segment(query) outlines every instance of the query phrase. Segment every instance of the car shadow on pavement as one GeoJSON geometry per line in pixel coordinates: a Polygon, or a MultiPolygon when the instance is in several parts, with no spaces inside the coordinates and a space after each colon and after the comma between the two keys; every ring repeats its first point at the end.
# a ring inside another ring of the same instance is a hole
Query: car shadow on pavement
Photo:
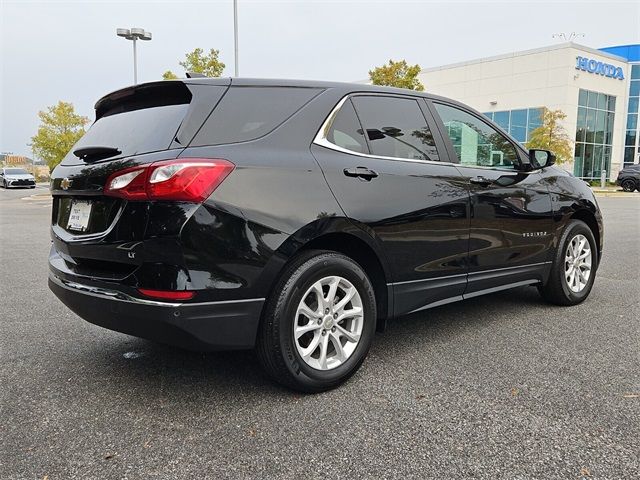
{"type": "MultiPolygon", "coordinates": [[[[203,395],[212,398],[222,395],[228,398],[250,394],[254,392],[264,396],[283,397],[300,395],[281,387],[270,380],[262,370],[253,351],[195,352],[119,334],[123,341],[114,341],[112,334],[107,334],[106,341],[99,341],[91,348],[84,351],[87,356],[93,356],[93,361],[87,360],[85,364],[95,365],[101,372],[95,372],[107,382],[110,377],[118,379],[114,394],[121,395],[123,391],[162,385],[163,394],[171,397],[187,393],[203,395]]],[[[444,306],[389,321],[386,332],[375,335],[373,349],[376,357],[403,356],[403,350],[415,349],[416,341],[427,349],[430,342],[452,339],[468,330],[482,329],[495,322],[508,322],[514,314],[528,308],[539,308],[545,305],[534,288],[519,288],[512,290],[444,306]]]]}

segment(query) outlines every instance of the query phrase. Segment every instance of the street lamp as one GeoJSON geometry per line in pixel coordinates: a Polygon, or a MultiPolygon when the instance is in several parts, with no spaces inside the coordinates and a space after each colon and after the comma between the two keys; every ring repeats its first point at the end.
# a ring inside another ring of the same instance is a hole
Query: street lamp
{"type": "Polygon", "coordinates": [[[141,28],[133,28],[129,29],[121,28],[117,28],[117,36],[133,41],[133,49],[134,71],[134,85],[137,84],[137,58],[136,43],[138,39],[148,41],[152,39],[152,35],[151,32],[148,32],[141,28]]]}
{"type": "Polygon", "coordinates": [[[239,55],[238,42],[238,13],[237,0],[233,0],[234,14],[234,67],[235,77],[239,77],[239,72],[238,59],[239,55]]]}

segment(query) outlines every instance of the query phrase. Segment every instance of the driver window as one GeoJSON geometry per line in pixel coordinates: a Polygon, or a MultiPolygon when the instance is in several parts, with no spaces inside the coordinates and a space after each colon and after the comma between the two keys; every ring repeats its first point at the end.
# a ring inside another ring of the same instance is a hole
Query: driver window
{"type": "Polygon", "coordinates": [[[498,168],[516,168],[518,164],[517,151],[511,142],[502,134],[486,123],[474,116],[464,111],[448,105],[433,103],[442,120],[448,135],[452,142],[460,165],[493,167],[498,168]]]}

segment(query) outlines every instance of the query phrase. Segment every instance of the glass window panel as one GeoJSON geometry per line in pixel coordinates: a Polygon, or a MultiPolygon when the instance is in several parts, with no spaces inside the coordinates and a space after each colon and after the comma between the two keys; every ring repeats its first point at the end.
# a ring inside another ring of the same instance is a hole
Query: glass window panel
{"type": "Polygon", "coordinates": [[[588,94],[588,101],[587,105],[591,108],[597,108],[597,105],[598,93],[589,91],[588,94]]]}
{"type": "Polygon", "coordinates": [[[579,91],[579,95],[578,104],[581,106],[587,106],[587,101],[588,93],[586,90],[580,89],[579,91]]]}
{"type": "Polygon", "coordinates": [[[592,162],[592,170],[589,175],[593,178],[599,179],[601,176],[602,167],[603,145],[595,145],[594,150],[592,162]]]}
{"type": "Polygon", "coordinates": [[[605,119],[606,112],[602,111],[596,111],[596,123],[595,128],[594,143],[600,144],[604,143],[605,119]]]}
{"type": "Polygon", "coordinates": [[[612,112],[607,112],[605,130],[605,144],[609,144],[609,146],[612,142],[613,136],[614,116],[616,115],[612,112]]]}
{"type": "Polygon", "coordinates": [[[635,130],[628,130],[626,131],[625,140],[625,145],[630,146],[635,146],[636,142],[637,131],[635,130]]]}
{"type": "Polygon", "coordinates": [[[626,128],[629,129],[637,129],[637,124],[638,114],[629,114],[627,117],[627,124],[626,128]]]}
{"type": "Polygon", "coordinates": [[[333,120],[331,127],[327,136],[327,140],[333,144],[351,151],[362,153],[369,153],[364,136],[364,133],[361,127],[352,104],[348,99],[343,105],[333,120]]]}
{"type": "Polygon", "coordinates": [[[517,163],[517,151],[511,142],[503,135],[488,124],[468,113],[452,106],[436,103],[435,107],[445,126],[458,155],[461,164],[514,168],[517,163]]]}
{"type": "Polygon", "coordinates": [[[607,108],[608,110],[614,112],[615,110],[616,98],[617,97],[609,95],[611,96],[608,96],[608,102],[607,108]]]}
{"type": "Polygon", "coordinates": [[[628,113],[638,113],[639,108],[640,98],[638,97],[632,97],[629,99],[628,108],[628,113]]]}
{"type": "Polygon", "coordinates": [[[576,135],[575,139],[577,142],[581,142],[585,141],[585,137],[586,115],[586,109],[582,107],[578,108],[577,122],[576,135]]]}
{"type": "Polygon", "coordinates": [[[517,126],[526,127],[527,123],[527,109],[522,109],[518,110],[511,110],[511,126],[517,126]]]}
{"type": "Polygon", "coordinates": [[[581,143],[577,143],[575,148],[574,161],[574,175],[578,177],[583,177],[583,169],[584,155],[585,145],[581,143]]]}
{"type": "Polygon", "coordinates": [[[607,99],[605,94],[601,93],[598,94],[597,107],[598,109],[602,109],[602,110],[606,109],[607,103],[607,99]]]}
{"type": "Polygon", "coordinates": [[[631,163],[635,163],[634,162],[635,147],[626,147],[624,151],[624,160],[623,160],[625,164],[631,163]]]}
{"type": "Polygon", "coordinates": [[[640,80],[633,80],[631,82],[629,95],[632,97],[636,96],[640,96],[640,80]]]}
{"type": "Polygon", "coordinates": [[[512,126],[510,130],[510,133],[514,139],[521,143],[525,142],[527,139],[527,130],[525,126],[512,126]]]}
{"type": "Polygon", "coordinates": [[[509,127],[509,120],[510,112],[508,111],[503,111],[501,112],[494,112],[494,116],[493,121],[497,124],[502,128],[508,131],[509,127]]]}
{"type": "Polygon", "coordinates": [[[592,109],[586,109],[586,132],[585,141],[588,143],[594,143],[594,137],[596,118],[596,111],[592,109]]]}
{"type": "Polygon", "coordinates": [[[593,166],[593,151],[594,145],[585,144],[585,149],[584,153],[583,162],[582,176],[586,178],[592,178],[593,166]]]}
{"type": "Polygon", "coordinates": [[[433,137],[416,100],[405,98],[374,96],[359,96],[352,99],[356,111],[369,140],[371,154],[389,157],[425,160],[439,160],[433,137]]]}
{"type": "Polygon", "coordinates": [[[611,170],[611,152],[612,148],[609,146],[604,146],[603,149],[602,166],[608,174],[611,170]]]}
{"type": "Polygon", "coordinates": [[[532,109],[528,109],[529,120],[529,124],[534,126],[534,128],[541,125],[542,123],[542,117],[543,109],[539,108],[530,108],[532,109]]]}
{"type": "Polygon", "coordinates": [[[632,65],[631,72],[631,79],[640,79],[640,65],[632,65]]]}
{"type": "Polygon", "coordinates": [[[493,112],[487,112],[483,113],[485,116],[491,120],[493,120],[493,112]]]}

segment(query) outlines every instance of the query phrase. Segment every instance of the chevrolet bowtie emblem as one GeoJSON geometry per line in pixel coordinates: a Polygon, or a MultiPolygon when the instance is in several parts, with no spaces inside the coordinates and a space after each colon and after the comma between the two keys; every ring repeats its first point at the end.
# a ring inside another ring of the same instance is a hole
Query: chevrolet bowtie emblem
{"type": "Polygon", "coordinates": [[[61,188],[64,190],[68,190],[68,189],[71,185],[73,181],[68,178],[63,178],[60,183],[61,188]]]}

